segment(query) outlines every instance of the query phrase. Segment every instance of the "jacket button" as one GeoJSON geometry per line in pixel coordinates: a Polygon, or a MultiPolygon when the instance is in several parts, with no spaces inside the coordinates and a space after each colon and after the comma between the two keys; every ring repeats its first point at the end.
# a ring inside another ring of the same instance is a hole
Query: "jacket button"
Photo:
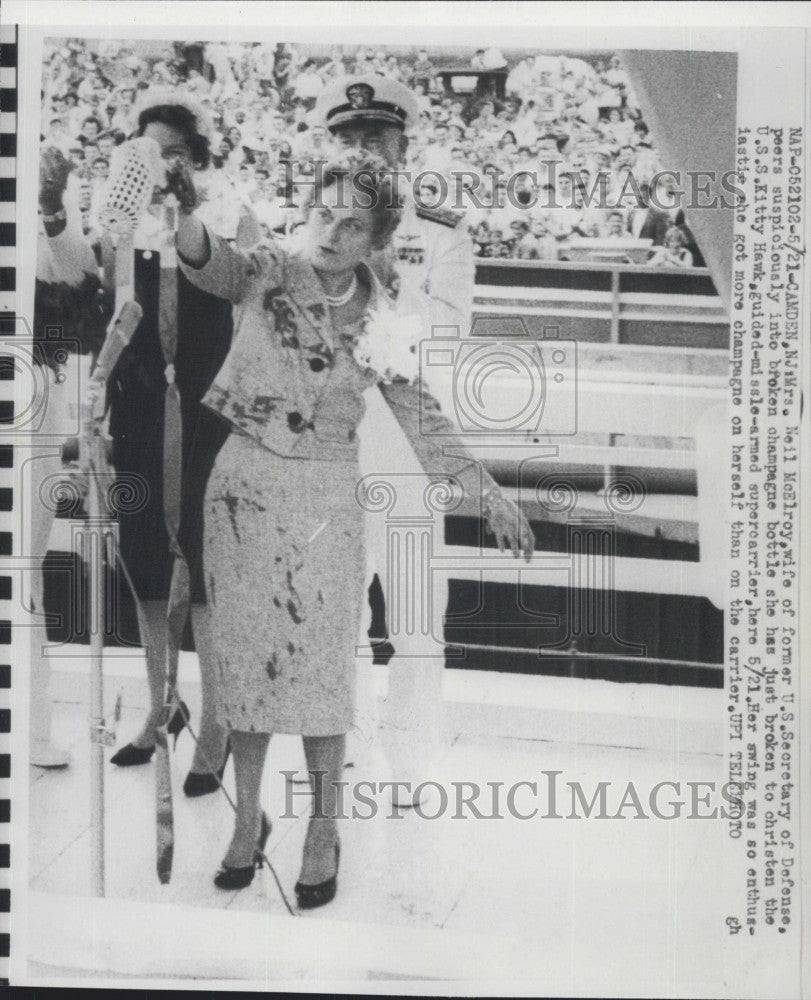
{"type": "Polygon", "coordinates": [[[299,433],[305,429],[305,425],[303,417],[301,413],[297,411],[292,411],[287,414],[287,421],[290,429],[295,433],[299,433]]]}
{"type": "Polygon", "coordinates": [[[313,372],[319,372],[323,370],[325,366],[325,363],[323,358],[316,356],[309,359],[309,366],[313,372]]]}

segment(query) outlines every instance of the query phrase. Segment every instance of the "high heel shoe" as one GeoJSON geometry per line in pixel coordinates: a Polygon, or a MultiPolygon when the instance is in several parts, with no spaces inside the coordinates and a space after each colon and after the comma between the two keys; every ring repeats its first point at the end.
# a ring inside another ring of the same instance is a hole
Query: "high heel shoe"
{"type": "Polygon", "coordinates": [[[208,772],[201,773],[190,771],[187,775],[183,787],[183,791],[187,797],[200,797],[217,791],[221,783],[231,751],[230,738],[226,744],[225,756],[222,765],[216,773],[208,772]]]}
{"type": "Polygon", "coordinates": [[[155,751],[155,745],[144,748],[140,748],[130,743],[120,749],[116,754],[111,757],[111,763],[120,767],[128,767],[148,763],[151,759],[155,751]]]}
{"type": "Polygon", "coordinates": [[[264,812],[262,812],[260,834],[258,839],[257,846],[252,863],[246,866],[236,867],[229,866],[224,863],[214,877],[214,883],[217,888],[228,890],[237,890],[249,886],[253,880],[256,870],[264,866],[263,852],[272,827],[264,812]]]}
{"type": "MultiPolygon", "coordinates": [[[[120,767],[136,766],[150,762],[155,750],[154,744],[150,747],[142,748],[130,743],[120,749],[116,754],[111,757],[111,763],[120,767]]],[[[171,717],[167,725],[167,732],[174,737],[173,748],[175,747],[179,736],[186,726],[189,715],[189,710],[185,703],[181,701],[171,717]]]]}
{"type": "Polygon", "coordinates": [[[180,734],[187,725],[190,714],[189,710],[185,702],[180,701],[178,706],[172,715],[167,725],[167,734],[174,736],[173,749],[175,748],[180,734]]]}
{"type": "Polygon", "coordinates": [[[336,869],[335,874],[328,879],[317,884],[312,885],[296,882],[295,891],[299,908],[304,909],[311,909],[325,905],[333,900],[337,891],[337,878],[340,856],[340,843],[335,843],[335,855],[336,869]]]}

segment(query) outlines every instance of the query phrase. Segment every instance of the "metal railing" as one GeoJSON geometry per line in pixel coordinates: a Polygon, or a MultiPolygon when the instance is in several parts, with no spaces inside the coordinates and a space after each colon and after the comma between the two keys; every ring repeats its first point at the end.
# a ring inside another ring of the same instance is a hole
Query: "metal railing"
{"type": "Polygon", "coordinates": [[[544,326],[558,325],[562,335],[595,342],[658,346],[676,346],[719,350],[729,346],[729,318],[707,268],[658,268],[635,264],[550,261],[531,261],[476,258],[473,336],[500,335],[499,320],[506,316],[523,318],[529,335],[539,333],[544,326]]]}

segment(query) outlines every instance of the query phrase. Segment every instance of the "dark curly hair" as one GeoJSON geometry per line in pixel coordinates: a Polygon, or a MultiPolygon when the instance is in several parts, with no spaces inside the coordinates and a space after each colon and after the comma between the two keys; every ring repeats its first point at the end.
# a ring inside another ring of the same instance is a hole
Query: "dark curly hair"
{"type": "Polygon", "coordinates": [[[147,126],[153,123],[159,123],[177,130],[183,137],[190,149],[193,162],[198,169],[205,169],[210,164],[210,144],[208,138],[199,132],[197,120],[193,112],[183,105],[159,104],[144,109],[139,115],[137,135],[142,136],[147,126]]]}

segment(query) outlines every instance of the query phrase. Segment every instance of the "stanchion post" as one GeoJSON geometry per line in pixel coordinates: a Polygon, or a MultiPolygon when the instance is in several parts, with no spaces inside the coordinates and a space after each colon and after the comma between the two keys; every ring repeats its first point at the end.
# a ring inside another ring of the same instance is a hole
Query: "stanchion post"
{"type": "Polygon", "coordinates": [[[91,893],[102,898],[105,892],[104,779],[104,750],[106,733],[104,715],[103,671],[104,601],[104,563],[106,512],[102,510],[98,482],[94,481],[98,470],[103,467],[100,459],[103,441],[94,423],[91,407],[87,406],[81,442],[82,454],[82,470],[89,480],[87,517],[82,530],[82,554],[88,568],[89,584],[88,621],[91,665],[90,678],[89,730],[90,744],[90,783],[91,893]]]}

